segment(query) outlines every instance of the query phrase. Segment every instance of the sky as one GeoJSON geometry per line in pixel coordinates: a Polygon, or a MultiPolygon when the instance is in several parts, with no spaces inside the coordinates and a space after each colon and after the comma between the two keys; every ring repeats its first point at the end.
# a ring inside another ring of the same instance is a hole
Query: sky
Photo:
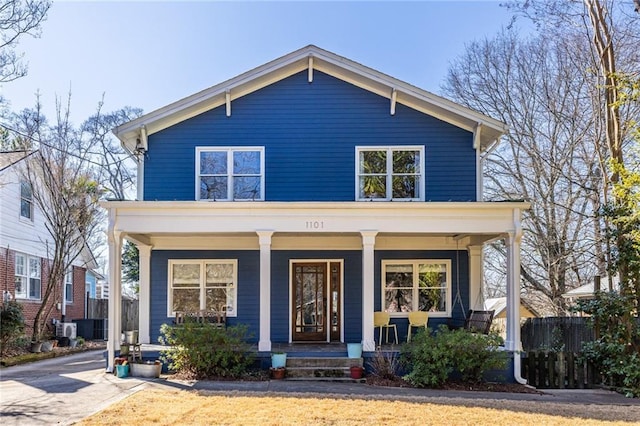
{"type": "Polygon", "coordinates": [[[19,47],[29,65],[28,76],[0,86],[0,92],[10,103],[10,109],[15,112],[34,105],[38,91],[46,114],[50,121],[55,115],[56,98],[64,101],[71,92],[71,119],[77,125],[94,113],[104,95],[103,113],[126,106],[140,107],[147,113],[236,76],[307,45],[312,44],[439,95],[450,63],[463,53],[466,45],[474,40],[492,37],[509,24],[511,13],[497,1],[484,0],[466,1],[411,1],[407,2],[369,1],[340,2],[336,1],[204,1],[182,2],[156,1],[120,1],[100,2],[88,1],[54,1],[39,38],[23,38],[19,47]]]}

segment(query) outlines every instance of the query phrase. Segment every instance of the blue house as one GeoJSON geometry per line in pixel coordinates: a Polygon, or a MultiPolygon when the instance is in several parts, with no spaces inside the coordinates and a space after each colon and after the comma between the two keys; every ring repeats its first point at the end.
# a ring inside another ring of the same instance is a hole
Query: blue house
{"type": "Polygon", "coordinates": [[[140,340],[144,343],[157,341],[160,325],[173,322],[176,312],[226,306],[228,324],[248,324],[261,354],[270,352],[274,344],[302,342],[363,342],[364,352],[375,351],[374,311],[388,311],[402,338],[406,335],[409,311],[428,310],[430,327],[464,315],[471,308],[482,309],[482,250],[485,243],[503,238],[508,249],[508,284],[511,326],[507,331],[506,349],[516,351],[521,347],[518,324],[521,218],[528,202],[482,202],[482,169],[484,158],[507,129],[503,123],[313,45],[308,46],[120,126],[113,131],[138,161],[138,200],[103,202],[109,216],[111,302],[109,348],[109,367],[119,346],[120,250],[125,237],[140,249],[140,340]]]}

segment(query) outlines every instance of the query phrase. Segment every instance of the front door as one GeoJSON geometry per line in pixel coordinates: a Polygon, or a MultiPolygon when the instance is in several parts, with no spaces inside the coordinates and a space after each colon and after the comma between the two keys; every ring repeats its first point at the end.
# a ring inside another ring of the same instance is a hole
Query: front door
{"type": "Polygon", "coordinates": [[[341,268],[338,262],[301,262],[292,264],[293,325],[292,336],[293,341],[340,341],[340,325],[341,321],[340,308],[341,299],[340,290],[341,268]]]}

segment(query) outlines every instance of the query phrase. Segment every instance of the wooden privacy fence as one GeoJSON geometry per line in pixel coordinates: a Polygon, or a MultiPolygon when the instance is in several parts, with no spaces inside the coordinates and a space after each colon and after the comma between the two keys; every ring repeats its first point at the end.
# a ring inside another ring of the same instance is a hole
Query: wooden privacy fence
{"type": "Polygon", "coordinates": [[[523,353],[521,376],[526,379],[530,385],[540,389],[580,389],[589,388],[602,383],[602,378],[592,364],[582,359],[577,353],[569,352],[559,352],[531,351],[527,353],[523,353]]]}
{"type": "MultiPolygon", "coordinates": [[[[130,331],[138,329],[138,320],[139,304],[138,300],[123,300],[121,302],[121,311],[122,331],[130,331]]],[[[87,298],[87,318],[94,319],[104,319],[108,318],[108,299],[95,299],[87,298]]]]}
{"type": "Polygon", "coordinates": [[[582,342],[594,341],[594,331],[586,323],[587,318],[581,317],[548,317],[544,318],[528,318],[521,327],[521,338],[524,351],[543,350],[558,352],[567,352],[580,353],[582,350],[582,342]]]}

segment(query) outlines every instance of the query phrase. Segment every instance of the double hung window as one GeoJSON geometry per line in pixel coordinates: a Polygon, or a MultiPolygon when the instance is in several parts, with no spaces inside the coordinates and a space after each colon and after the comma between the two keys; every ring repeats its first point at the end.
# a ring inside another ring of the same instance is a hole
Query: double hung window
{"type": "Polygon", "coordinates": [[[424,162],[423,147],[357,147],[357,200],[415,201],[424,200],[424,162]]]}
{"type": "Polygon", "coordinates": [[[32,188],[28,181],[20,181],[20,217],[31,220],[33,220],[33,195],[32,188]]]}
{"type": "Polygon", "coordinates": [[[16,298],[40,300],[41,295],[41,263],[39,258],[32,257],[21,254],[15,254],[15,292],[16,298]]]}
{"type": "Polygon", "coordinates": [[[237,260],[171,260],[169,264],[169,303],[168,315],[173,317],[176,311],[189,312],[196,312],[202,310],[209,310],[218,311],[222,308],[226,308],[226,316],[236,317],[237,273],[237,260]]]}
{"type": "Polygon", "coordinates": [[[196,199],[201,200],[240,201],[238,200],[252,201],[264,199],[264,149],[260,147],[223,148],[215,147],[198,147],[196,151],[196,162],[197,178],[196,199]]]}
{"type": "Polygon", "coordinates": [[[65,300],[68,304],[73,302],[73,269],[71,266],[71,270],[65,274],[65,300]]]}
{"type": "Polygon", "coordinates": [[[392,313],[407,313],[411,311],[428,311],[432,317],[449,316],[451,311],[451,262],[447,260],[389,260],[382,262],[382,274],[383,284],[382,305],[384,311],[392,313]]]}

